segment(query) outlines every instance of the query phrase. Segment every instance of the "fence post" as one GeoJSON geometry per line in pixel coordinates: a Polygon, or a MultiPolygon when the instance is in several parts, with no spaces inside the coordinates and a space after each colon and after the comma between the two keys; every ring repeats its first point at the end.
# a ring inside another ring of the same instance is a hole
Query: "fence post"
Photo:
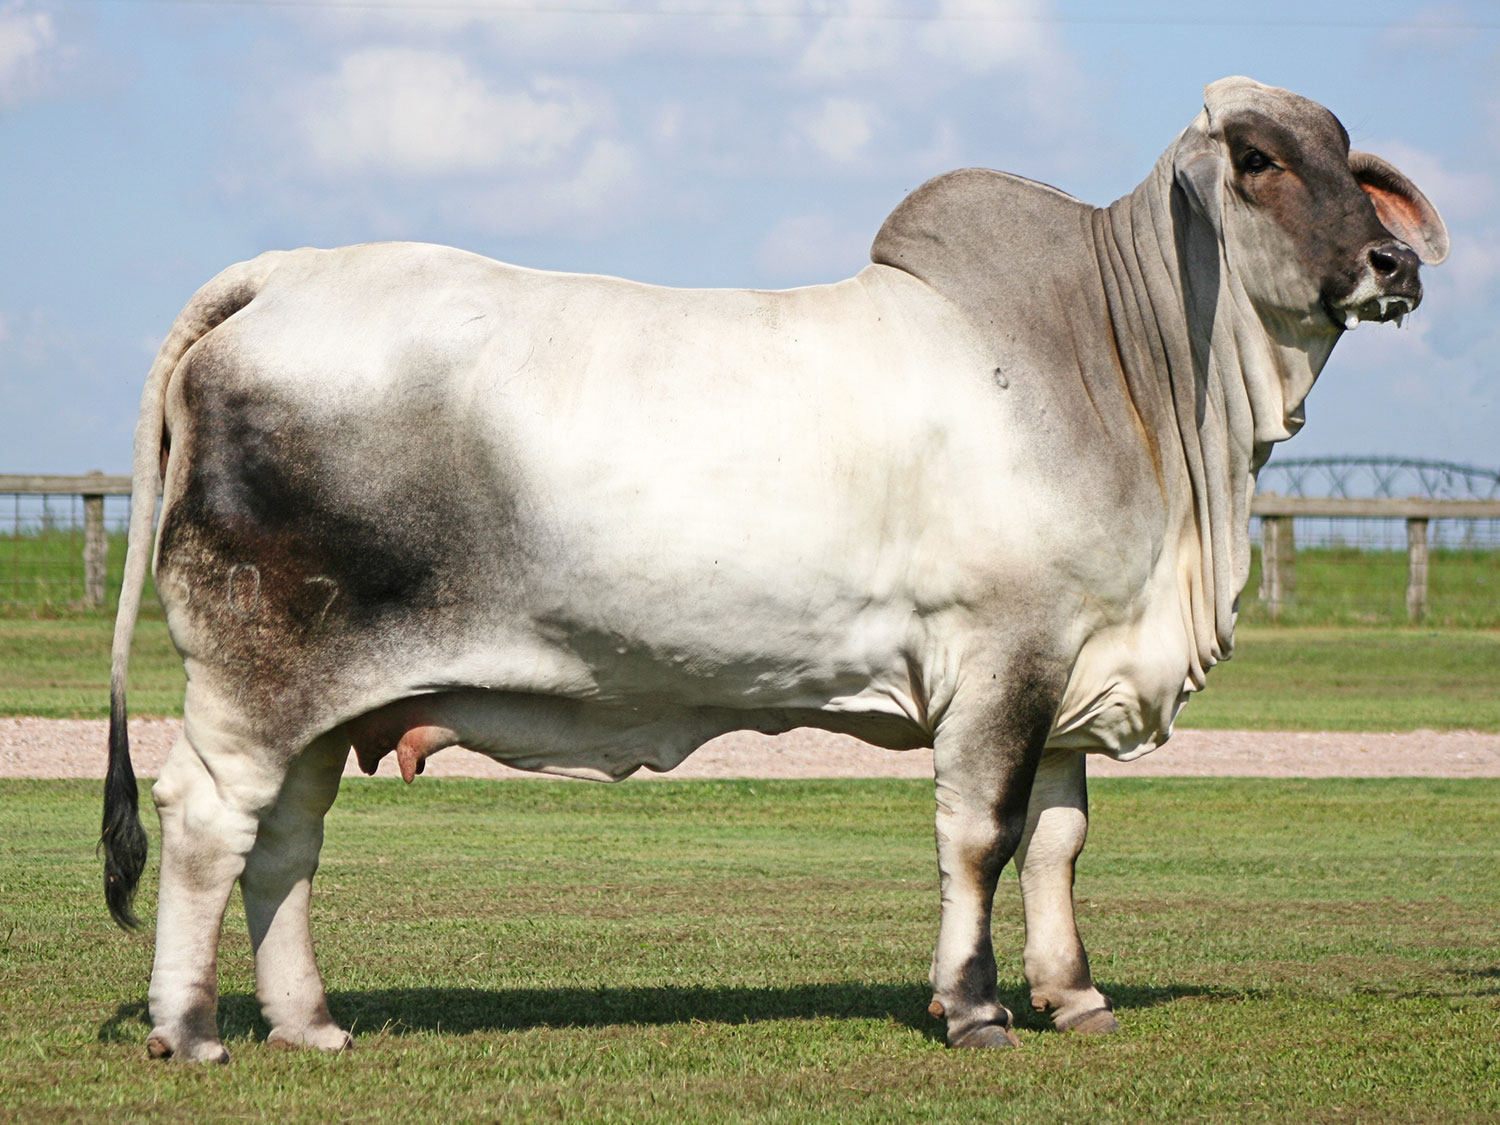
{"type": "MultiPolygon", "coordinates": [[[[83,493],[84,517],[84,603],[91,607],[103,606],[105,600],[107,561],[107,539],[105,531],[103,494],[83,493]]],[[[103,473],[90,473],[92,477],[103,473]]]]}
{"type": "Polygon", "coordinates": [[[1292,600],[1295,589],[1295,548],[1293,524],[1291,517],[1267,516],[1262,518],[1262,569],[1260,589],[1260,598],[1265,603],[1270,621],[1278,621],[1285,605],[1292,600]]]}
{"type": "Polygon", "coordinates": [[[1428,518],[1408,518],[1406,522],[1408,535],[1408,577],[1406,599],[1408,617],[1411,622],[1420,622],[1424,619],[1427,609],[1428,565],[1428,518]]]}

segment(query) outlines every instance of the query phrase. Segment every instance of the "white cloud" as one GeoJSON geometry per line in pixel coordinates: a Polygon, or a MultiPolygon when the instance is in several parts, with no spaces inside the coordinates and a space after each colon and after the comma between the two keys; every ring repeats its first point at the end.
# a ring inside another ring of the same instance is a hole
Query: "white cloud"
{"type": "Polygon", "coordinates": [[[1048,27],[1039,20],[1044,6],[1037,0],[941,0],[934,20],[924,26],[920,39],[922,49],[936,58],[957,64],[974,73],[985,73],[1003,66],[1019,64],[1032,65],[1043,63],[1058,51],[1048,27]]]}
{"type": "Polygon", "coordinates": [[[1044,72],[1061,49],[1053,29],[1041,19],[1047,6],[1044,0],[940,0],[920,12],[887,0],[846,0],[808,12],[819,24],[804,49],[797,68],[804,78],[833,83],[895,71],[908,73],[937,61],[961,73],[982,74],[1005,68],[1044,72]]]}
{"type": "Polygon", "coordinates": [[[803,50],[798,65],[799,73],[805,77],[827,82],[837,82],[890,69],[898,63],[911,28],[902,21],[891,18],[899,12],[889,0],[843,0],[827,9],[831,18],[824,19],[803,50]]]}
{"type": "Polygon", "coordinates": [[[824,214],[808,214],[790,217],[776,224],[763,240],[757,254],[757,264],[766,276],[778,283],[805,284],[842,279],[850,276],[868,264],[873,231],[842,226],[824,214]]]}
{"type": "Polygon", "coordinates": [[[1476,13],[1457,3],[1428,5],[1380,31],[1377,40],[1380,48],[1410,54],[1417,51],[1431,52],[1445,59],[1471,42],[1475,34],[1476,13]]]}
{"type": "Polygon", "coordinates": [[[401,47],[373,47],[345,54],[334,73],[308,82],[289,99],[288,105],[301,108],[298,123],[307,167],[334,176],[365,172],[424,179],[491,170],[544,166],[568,152],[585,132],[599,125],[608,115],[601,98],[565,81],[535,78],[526,89],[499,90],[456,54],[401,47]]]}
{"type": "Polygon", "coordinates": [[[669,101],[658,106],[652,117],[651,128],[652,137],[659,146],[670,148],[676,146],[683,137],[687,114],[685,105],[677,101],[669,101]]]}
{"type": "Polygon", "coordinates": [[[0,10],[0,107],[7,107],[34,93],[44,80],[48,55],[55,50],[57,37],[51,16],[46,12],[29,11],[17,4],[0,10]]]}
{"type": "MultiPolygon", "coordinates": [[[[269,60],[275,70],[316,57],[315,69],[280,76],[275,104],[248,109],[257,145],[229,163],[219,176],[226,192],[277,212],[278,236],[324,242],[337,238],[422,237],[461,241],[466,232],[509,235],[620,233],[648,216],[669,214],[689,226],[739,213],[752,230],[822,205],[807,185],[826,182],[847,195],[880,175],[882,200],[960,163],[996,164],[1057,179],[1053,169],[1076,149],[1086,167],[1096,152],[1093,135],[1069,111],[1085,86],[1052,27],[1028,16],[1048,0],[999,0],[985,7],[958,0],[746,0],[706,8],[676,0],[634,0],[633,10],[661,12],[648,18],[607,13],[591,20],[542,0],[540,15],[523,16],[469,6],[404,7],[400,12],[296,13],[288,18],[323,32],[306,55],[269,60]],[[617,22],[635,29],[602,56],[587,44],[617,22]],[[521,44],[546,43],[530,55],[521,44]]],[[[849,235],[791,220],[772,235],[762,259],[777,278],[845,276],[865,261],[871,229],[849,235]]]]}
{"type": "Polygon", "coordinates": [[[69,323],[53,309],[38,305],[17,313],[9,313],[0,319],[0,349],[9,363],[20,367],[43,368],[50,366],[75,370],[82,367],[85,344],[77,326],[69,323]]]}
{"type": "Polygon", "coordinates": [[[711,8],[678,0],[593,0],[580,6],[575,0],[537,0],[521,5],[454,4],[447,0],[408,0],[398,5],[310,5],[293,13],[301,25],[320,35],[338,41],[399,39],[404,42],[452,43],[460,37],[472,45],[479,44],[521,61],[594,65],[644,53],[667,51],[680,56],[756,56],[776,51],[803,35],[802,24],[823,7],[818,0],[716,0],[711,8]]]}
{"type": "Polygon", "coordinates": [[[575,238],[622,223],[639,202],[644,182],[640,160],[634,148],[617,140],[600,137],[583,154],[576,166],[568,172],[507,182],[473,193],[466,208],[475,227],[499,234],[534,234],[539,231],[564,232],[575,238]]]}
{"type": "Polygon", "coordinates": [[[929,125],[930,137],[928,144],[923,148],[912,151],[903,158],[902,163],[906,166],[926,175],[934,175],[953,168],[961,150],[960,134],[952,121],[944,117],[937,119],[929,125]]]}
{"type": "Polygon", "coordinates": [[[1102,139],[1098,101],[1100,85],[1097,75],[1086,73],[1048,15],[1054,9],[1051,0],[932,0],[919,7],[890,0],[842,0],[833,13],[806,20],[809,37],[791,76],[845,98],[857,95],[879,115],[879,159],[899,163],[915,137],[931,136],[932,157],[943,163],[955,155],[965,162],[993,164],[1056,180],[1091,173],[1098,163],[1102,139]]]}
{"type": "Polygon", "coordinates": [[[355,184],[339,189],[331,203],[324,192],[293,184],[284,185],[282,205],[286,212],[321,225],[352,224],[358,238],[392,238],[435,237],[468,245],[474,238],[548,236],[577,242],[630,223],[646,196],[643,163],[636,149],[616,139],[603,137],[590,141],[568,161],[489,176],[470,176],[437,183],[407,184],[404,191],[389,185],[355,184]]]}
{"type": "Polygon", "coordinates": [[[794,117],[794,129],[799,139],[831,162],[847,164],[856,160],[864,154],[879,122],[879,112],[869,103],[846,97],[827,97],[813,109],[794,117]]]}
{"type": "Polygon", "coordinates": [[[918,57],[937,58],[978,74],[1054,52],[1056,35],[1042,19],[1052,0],[716,0],[710,5],[688,0],[536,0],[520,5],[453,4],[450,0],[406,0],[400,4],[310,5],[293,13],[304,27],[335,40],[449,44],[462,40],[520,60],[587,65],[669,51],[673,57],[794,59],[800,77],[830,83],[889,72],[918,57]]]}
{"type": "MultiPolygon", "coordinates": [[[[246,106],[246,145],[216,176],[223,195],[266,216],[274,240],[326,244],[382,238],[417,238],[464,243],[492,235],[581,239],[628,224],[646,199],[647,166],[634,137],[624,137],[613,99],[590,83],[494,62],[460,48],[372,45],[339,51],[314,72],[282,76],[280,99],[246,106]]],[[[648,129],[639,144],[653,143],[648,129]]]]}

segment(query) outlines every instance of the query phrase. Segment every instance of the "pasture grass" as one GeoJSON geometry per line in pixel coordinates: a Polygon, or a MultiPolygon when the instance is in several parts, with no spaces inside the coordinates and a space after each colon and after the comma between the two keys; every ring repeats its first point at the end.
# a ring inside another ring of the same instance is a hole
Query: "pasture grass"
{"type": "Polygon", "coordinates": [[[1210,671],[1206,689],[1194,696],[1182,713],[1182,726],[1215,729],[1406,731],[1421,729],[1468,729],[1500,733],[1500,631],[1375,628],[1292,628],[1244,626],[1237,629],[1235,657],[1210,671]]]}
{"type": "MultiPolygon", "coordinates": [[[[110,648],[113,630],[113,619],[98,613],[48,618],[0,617],[0,715],[57,718],[107,718],[109,707],[110,648]]],[[[159,614],[137,621],[126,693],[131,716],[181,716],[185,679],[182,663],[169,637],[164,618],[159,614]]]]}
{"type": "MultiPolygon", "coordinates": [[[[12,533],[0,540],[0,612],[10,615],[52,615],[101,612],[84,607],[83,530],[79,523],[44,521],[42,526],[12,533]]],[[[128,538],[122,529],[106,533],[105,602],[111,615],[118,600],[128,538]]],[[[143,604],[148,612],[158,612],[153,582],[148,574],[143,604]]]]}
{"type": "MultiPolygon", "coordinates": [[[[930,784],[897,781],[584,783],[424,781],[351,780],[330,817],[313,918],[334,1015],[356,1031],[356,1051],[339,1057],[273,1051],[264,1046],[239,902],[231,903],[220,968],[229,1068],[147,1063],[143,1049],[150,938],[114,932],[100,900],[95,856],[99,787],[77,782],[0,782],[0,989],[0,1115],[19,1120],[401,1120],[750,1121],[1500,1121],[1500,888],[1495,877],[1500,781],[1112,780],[1094,783],[1091,837],[1076,892],[1099,983],[1115,1000],[1124,1031],[1098,1040],[1056,1034],[1030,1013],[1020,984],[1018,895],[1008,872],[996,907],[1003,999],[1018,1013],[1025,1046],[1014,1052],[948,1052],[924,1010],[937,904],[930,784]]],[[[152,862],[139,906],[154,915],[155,817],[152,862]]]]}
{"type": "MultiPolygon", "coordinates": [[[[1219,729],[1362,730],[1465,729],[1500,732],[1500,631],[1453,631],[1359,628],[1276,628],[1247,626],[1238,630],[1236,657],[1209,672],[1208,688],[1194,697],[1180,719],[1183,726],[1219,729]]],[[[68,718],[107,718],[111,621],[98,614],[47,618],[0,618],[0,714],[68,718]]],[[[159,615],[141,620],[135,635],[128,696],[132,716],[180,716],[184,681],[181,666],[159,615]]]]}
{"type": "MultiPolygon", "coordinates": [[[[1299,548],[1295,555],[1294,578],[1287,603],[1282,607],[1280,623],[1289,626],[1399,626],[1407,624],[1406,592],[1408,560],[1404,550],[1363,550],[1353,546],[1299,548]]],[[[1433,548],[1429,553],[1426,625],[1445,628],[1500,628],[1500,549],[1433,548]]],[[[1248,581],[1239,602],[1242,623],[1263,624],[1269,621],[1266,605],[1260,601],[1261,551],[1254,547],[1248,581]]]]}

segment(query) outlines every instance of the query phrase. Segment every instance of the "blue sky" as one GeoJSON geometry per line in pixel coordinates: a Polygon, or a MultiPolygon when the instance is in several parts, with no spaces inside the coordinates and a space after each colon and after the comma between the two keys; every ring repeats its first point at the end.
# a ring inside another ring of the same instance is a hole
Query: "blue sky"
{"type": "Polygon", "coordinates": [[[1240,72],[1315,98],[1339,114],[1358,146],[1393,160],[1438,204],[1454,238],[1450,262],[1426,273],[1428,300],[1404,329],[1366,325],[1341,342],[1308,403],[1308,427],[1280,456],[1386,452],[1500,466],[1500,218],[1500,4],[1070,3],[1053,0],[458,0],[445,3],[171,0],[0,0],[0,468],[0,472],[126,471],[139,389],[156,345],[191,292],[224,266],[267,249],[397,238],[444,242],[531,266],[618,274],[671,285],[780,287],[834,280],[858,271],[884,215],[928,176],[973,164],[1019,172],[1100,204],[1131,190],[1200,105],[1204,83],[1240,72]]]}

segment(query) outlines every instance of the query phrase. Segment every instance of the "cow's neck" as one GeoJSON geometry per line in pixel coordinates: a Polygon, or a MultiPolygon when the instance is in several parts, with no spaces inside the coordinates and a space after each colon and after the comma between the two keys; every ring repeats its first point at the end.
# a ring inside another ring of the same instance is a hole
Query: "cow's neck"
{"type": "Polygon", "coordinates": [[[1296,326],[1259,313],[1225,260],[1223,245],[1207,225],[1191,213],[1183,194],[1173,191],[1171,149],[1134,193],[1095,213],[1093,228],[1105,299],[1117,340],[1144,333],[1149,346],[1118,349],[1126,383],[1143,419],[1157,421],[1156,433],[1176,431],[1182,441],[1165,445],[1163,457],[1174,464],[1178,493],[1191,501],[1179,506],[1179,541],[1196,544],[1200,566],[1188,568],[1186,591],[1201,667],[1193,668],[1193,678],[1231,650],[1235,602],[1249,575],[1249,507],[1255,476],[1274,443],[1290,437],[1301,425],[1301,403],[1332,346],[1309,349],[1297,343],[1296,326]]]}

